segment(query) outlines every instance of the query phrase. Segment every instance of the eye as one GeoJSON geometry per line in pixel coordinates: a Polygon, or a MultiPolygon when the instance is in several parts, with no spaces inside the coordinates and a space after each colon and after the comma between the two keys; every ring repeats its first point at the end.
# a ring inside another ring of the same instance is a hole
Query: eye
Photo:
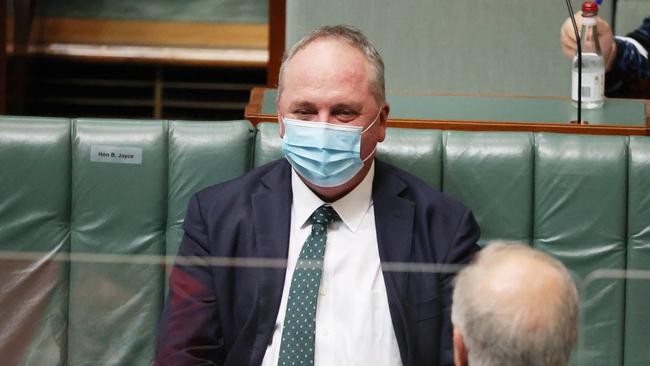
{"type": "Polygon", "coordinates": [[[341,110],[334,113],[337,119],[344,122],[348,122],[353,120],[357,118],[359,115],[359,113],[353,110],[352,110],[344,109],[346,110],[341,110]]]}
{"type": "Polygon", "coordinates": [[[303,109],[296,109],[290,113],[297,117],[304,117],[312,115],[316,113],[316,111],[309,109],[301,108],[303,109]]]}

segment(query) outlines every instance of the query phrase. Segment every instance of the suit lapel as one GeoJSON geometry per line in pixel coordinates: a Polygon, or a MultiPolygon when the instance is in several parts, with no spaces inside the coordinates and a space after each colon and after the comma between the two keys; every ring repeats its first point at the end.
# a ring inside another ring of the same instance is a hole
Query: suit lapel
{"type": "Polygon", "coordinates": [[[406,366],[409,344],[413,344],[408,338],[406,311],[406,299],[408,272],[399,272],[385,264],[390,263],[405,263],[411,261],[411,253],[415,208],[414,202],[400,196],[407,187],[404,182],[394,175],[387,166],[376,160],[376,169],[373,186],[373,199],[378,246],[388,298],[390,311],[393,325],[403,361],[406,366]]]}
{"type": "MultiPolygon", "coordinates": [[[[399,195],[408,187],[385,165],[377,161],[373,187],[373,197],[378,247],[381,264],[410,262],[415,204],[399,195]]],[[[261,178],[264,187],[252,195],[253,217],[257,247],[261,258],[286,259],[288,252],[292,198],[290,165],[285,161],[280,161],[278,165],[261,178]]],[[[273,330],[280,304],[285,277],[286,268],[264,269],[261,278],[258,302],[258,319],[256,337],[251,358],[251,365],[260,365],[273,330]]],[[[388,267],[384,274],[391,316],[403,362],[407,361],[408,347],[412,342],[408,339],[407,324],[405,307],[408,273],[395,271],[388,267]]]]}
{"type": "MultiPolygon", "coordinates": [[[[274,168],[261,178],[264,187],[257,192],[252,194],[253,221],[259,257],[274,259],[286,259],[288,254],[291,206],[292,202],[291,179],[289,164],[283,159],[274,168]]],[[[256,337],[251,358],[251,365],[257,365],[261,363],[273,330],[280,304],[286,268],[282,267],[261,269],[258,305],[258,320],[256,337]]]]}
{"type": "Polygon", "coordinates": [[[287,258],[289,239],[291,207],[292,203],[291,176],[289,164],[283,159],[274,168],[261,178],[264,188],[252,194],[253,218],[257,246],[261,257],[268,258],[287,258]]]}

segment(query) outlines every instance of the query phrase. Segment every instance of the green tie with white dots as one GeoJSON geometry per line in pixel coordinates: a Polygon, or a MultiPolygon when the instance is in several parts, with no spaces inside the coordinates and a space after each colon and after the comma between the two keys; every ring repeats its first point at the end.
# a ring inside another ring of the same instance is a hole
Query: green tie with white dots
{"type": "Polygon", "coordinates": [[[311,232],[301,250],[292,278],[285,315],[278,366],[305,366],[314,364],[315,334],[315,323],[318,295],[322,271],[323,259],[325,250],[327,229],[328,224],[339,218],[334,209],[329,206],[321,206],[309,217],[312,224],[311,232]]]}

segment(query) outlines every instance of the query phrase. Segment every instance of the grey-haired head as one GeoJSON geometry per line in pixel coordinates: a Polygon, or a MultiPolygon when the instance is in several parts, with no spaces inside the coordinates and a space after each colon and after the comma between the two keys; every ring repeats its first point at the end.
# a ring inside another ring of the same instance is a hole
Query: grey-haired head
{"type": "Polygon", "coordinates": [[[499,365],[562,366],[567,364],[577,339],[578,327],[578,298],[575,286],[566,268],[557,260],[544,253],[520,244],[491,243],[478,254],[474,261],[459,273],[455,281],[452,310],[452,321],[454,328],[454,345],[458,364],[480,365],[484,366],[499,365]]]}
{"type": "Polygon", "coordinates": [[[330,39],[335,39],[342,40],[355,49],[359,50],[365,57],[372,69],[372,76],[370,88],[378,104],[384,103],[385,98],[384,63],[379,53],[375,47],[361,31],[355,27],[344,25],[337,25],[333,26],[325,26],[314,30],[304,37],[285,52],[281,65],[280,70],[278,90],[278,95],[281,95],[283,88],[283,82],[287,66],[294,56],[309,45],[319,40],[330,39]]]}

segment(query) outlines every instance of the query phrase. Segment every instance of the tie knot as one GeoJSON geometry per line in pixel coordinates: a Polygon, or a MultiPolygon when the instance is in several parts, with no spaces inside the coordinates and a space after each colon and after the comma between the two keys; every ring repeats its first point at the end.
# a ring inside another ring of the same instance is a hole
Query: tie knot
{"type": "Polygon", "coordinates": [[[323,205],[314,211],[310,218],[310,222],[313,224],[318,224],[327,226],[332,222],[339,219],[339,217],[335,210],[331,206],[327,206],[323,205]]]}

